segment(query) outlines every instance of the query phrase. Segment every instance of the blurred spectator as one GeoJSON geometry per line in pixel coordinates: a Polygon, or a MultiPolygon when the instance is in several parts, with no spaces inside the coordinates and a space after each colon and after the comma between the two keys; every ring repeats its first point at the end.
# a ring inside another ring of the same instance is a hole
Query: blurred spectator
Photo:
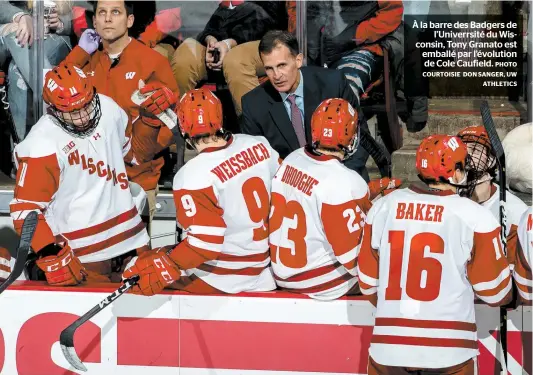
{"type": "Polygon", "coordinates": [[[403,0],[404,11],[404,15],[418,15],[417,19],[425,21],[429,13],[432,0],[403,0]]]}
{"type": "Polygon", "coordinates": [[[296,1],[286,1],[286,6],[288,18],[288,25],[287,29],[290,33],[295,34],[296,32],[296,24],[297,20],[296,11],[296,1]]]}
{"type": "MultiPolygon", "coordinates": [[[[95,3],[94,20],[95,30],[88,29],[83,32],[78,45],[72,51],[66,60],[83,68],[87,75],[93,78],[93,83],[97,91],[114,99],[128,114],[132,123],[126,131],[132,136],[132,149],[136,160],[126,167],[129,179],[137,183],[147,192],[148,197],[150,220],[155,212],[158,181],[164,161],[161,157],[154,160],[155,155],[172,144],[172,132],[155,116],[157,107],[148,100],[139,106],[132,102],[131,96],[138,88],[139,81],[143,80],[151,90],[156,90],[152,98],[158,98],[166,108],[175,104],[178,91],[168,60],[142,43],[129,36],[129,29],[134,25],[133,4],[129,1],[101,1],[95,3]]],[[[180,136],[179,141],[184,142],[180,136]]],[[[179,148],[183,149],[183,143],[179,148]]]]}
{"type": "MultiPolygon", "coordinates": [[[[402,32],[399,28],[402,21],[403,11],[403,5],[401,1],[381,1],[371,2],[349,1],[325,1],[314,4],[308,14],[312,20],[309,54],[310,58],[321,65],[325,64],[329,67],[341,70],[346,76],[354,92],[358,99],[371,82],[381,75],[383,63],[383,49],[380,43],[395,31],[402,32]]],[[[403,51],[398,51],[401,55],[403,58],[403,51]]]]}
{"type": "MultiPolygon", "coordinates": [[[[28,117],[32,99],[28,89],[34,90],[33,62],[31,49],[35,36],[32,21],[32,11],[33,1],[26,1],[10,2],[5,0],[0,2],[0,67],[8,64],[8,94],[10,105],[10,110],[12,114],[18,136],[22,140],[28,131],[27,126],[32,124],[32,118],[28,117]]],[[[71,32],[71,2],[66,0],[58,0],[54,2],[46,1],[45,6],[49,12],[45,21],[45,31],[43,65],[43,69],[50,69],[64,59],[71,49],[71,44],[69,36],[71,32]]]]}
{"type": "MultiPolygon", "coordinates": [[[[427,99],[428,83],[421,75],[421,63],[419,51],[414,48],[415,36],[409,40],[405,49],[408,53],[404,57],[404,43],[403,8],[402,1],[379,1],[374,2],[344,1],[334,1],[312,2],[308,7],[308,48],[309,62],[321,65],[326,64],[331,68],[342,70],[350,82],[351,86],[358,98],[383,72],[383,49],[389,50],[389,60],[392,78],[396,89],[403,91],[406,102],[407,112],[398,113],[411,133],[423,130],[427,121],[428,103],[427,99]],[[404,78],[405,72],[409,72],[410,84],[405,86],[404,78]]],[[[422,13],[428,10],[428,2],[423,1],[417,11],[422,13]]],[[[384,139],[388,139],[388,135],[383,134],[384,139]]]]}
{"type": "MultiPolygon", "coordinates": [[[[355,109],[359,110],[359,102],[345,76],[339,71],[310,66],[302,67],[303,56],[299,51],[298,43],[295,36],[289,32],[279,31],[269,31],[262,39],[259,45],[259,53],[267,74],[269,81],[245,94],[242,99],[243,113],[242,132],[246,134],[265,136],[274,149],[284,158],[293,151],[311,142],[311,117],[314,111],[323,100],[331,98],[342,98],[348,101],[355,109]]],[[[368,183],[368,174],[365,166],[368,154],[363,147],[358,147],[357,152],[344,162],[347,167],[358,172],[368,183]]],[[[369,131],[364,115],[359,111],[361,131],[369,131]]]]}
{"type": "Polygon", "coordinates": [[[185,40],[177,49],[172,60],[173,72],[181,92],[186,92],[196,87],[199,82],[208,78],[208,71],[222,71],[234,101],[237,114],[241,114],[241,99],[244,94],[259,85],[258,76],[265,75],[258,52],[259,39],[269,30],[277,28],[287,29],[287,12],[284,1],[250,1],[236,0],[234,1],[221,1],[218,7],[212,15],[204,29],[195,39],[190,38],[185,40]]]}

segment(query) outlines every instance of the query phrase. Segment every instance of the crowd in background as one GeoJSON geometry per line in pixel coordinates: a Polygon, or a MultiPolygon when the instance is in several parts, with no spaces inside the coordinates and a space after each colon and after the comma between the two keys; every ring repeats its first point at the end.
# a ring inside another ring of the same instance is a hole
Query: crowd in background
{"type": "MultiPolygon", "coordinates": [[[[237,133],[241,131],[243,120],[242,97],[267,79],[258,49],[260,39],[268,30],[286,30],[296,34],[296,1],[236,1],[133,1],[134,22],[128,34],[163,55],[168,61],[181,94],[208,83],[224,102],[225,127],[237,133]]],[[[404,87],[403,69],[417,67],[420,62],[413,53],[404,56],[403,21],[404,14],[427,15],[437,13],[454,13],[449,2],[429,1],[377,1],[373,2],[339,1],[308,2],[307,6],[307,65],[326,66],[344,73],[358,102],[365,99],[375,85],[383,84],[383,57],[385,48],[389,51],[389,61],[395,87],[399,96],[407,99],[406,112],[399,114],[409,131],[421,131],[427,122],[427,82],[421,80],[404,87]]],[[[0,0],[0,70],[5,72],[7,98],[4,112],[10,114],[10,120],[1,123],[1,131],[8,136],[1,140],[10,139],[10,149],[23,139],[37,119],[33,111],[32,94],[35,89],[35,55],[32,50],[37,35],[32,18],[34,2],[0,0]]],[[[64,60],[87,28],[93,28],[94,5],[92,1],[46,0],[45,4],[43,69],[49,69],[64,60]]],[[[166,164],[158,184],[165,185],[183,163],[183,147],[171,145],[170,152],[166,149],[153,157],[165,157],[166,164]]],[[[6,171],[5,161],[2,170],[14,178],[14,170],[6,171]]],[[[389,152],[395,151],[384,141],[389,152]]],[[[368,155],[363,155],[360,160],[365,161],[368,155]]]]}
{"type": "MultiPolygon", "coordinates": [[[[204,1],[200,2],[156,1],[133,2],[134,23],[128,34],[162,54],[168,61],[181,94],[207,83],[215,83],[213,89],[227,88],[231,96],[225,102],[226,126],[235,132],[239,132],[242,119],[241,97],[265,80],[266,76],[258,51],[259,40],[268,30],[286,30],[296,33],[296,1],[246,1],[204,1]],[[217,55],[212,54],[213,50],[219,51],[217,55]]],[[[342,2],[340,10],[337,2],[324,2],[308,9],[309,27],[318,27],[324,36],[319,40],[309,37],[310,55],[308,65],[327,65],[344,71],[357,98],[382,74],[383,42],[393,40],[399,41],[395,47],[398,62],[404,57],[400,37],[403,12],[402,2],[377,1],[365,7],[355,2],[342,2]],[[311,50],[318,43],[325,44],[319,52],[311,50]],[[343,19],[333,16],[340,13],[343,19]]],[[[10,136],[12,144],[21,141],[36,121],[32,103],[32,93],[35,89],[35,61],[32,47],[38,34],[33,29],[33,1],[13,1],[1,0],[0,5],[0,69],[6,73],[8,111],[12,120],[4,123],[2,131],[10,136]]],[[[56,0],[45,2],[43,69],[50,69],[64,60],[87,28],[93,28],[93,3],[89,1],[56,0]]],[[[167,167],[170,177],[177,171],[167,167]]]]}

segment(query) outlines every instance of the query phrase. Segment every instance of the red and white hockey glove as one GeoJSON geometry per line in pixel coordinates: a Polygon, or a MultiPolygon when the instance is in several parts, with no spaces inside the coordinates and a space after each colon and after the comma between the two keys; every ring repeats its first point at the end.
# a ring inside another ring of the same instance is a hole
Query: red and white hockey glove
{"type": "Polygon", "coordinates": [[[5,84],[5,74],[1,69],[0,71],[0,86],[4,86],[5,84]]]}
{"type": "Polygon", "coordinates": [[[48,284],[55,286],[72,286],[77,285],[86,280],[89,274],[78,258],[75,255],[72,249],[67,245],[62,248],[56,245],[49,245],[37,253],[40,258],[36,261],[36,264],[45,274],[48,284]]]}
{"type": "Polygon", "coordinates": [[[8,250],[2,247],[0,247],[0,281],[2,281],[6,280],[9,276],[11,272],[11,256],[8,250]]]}
{"type": "Polygon", "coordinates": [[[165,246],[152,251],[148,251],[143,253],[137,257],[133,258],[127,266],[123,274],[123,279],[128,279],[135,275],[139,275],[140,279],[138,283],[130,289],[131,293],[140,295],[151,296],[161,292],[166,286],[178,280],[181,276],[181,272],[177,265],[173,262],[167,252],[173,248],[173,246],[165,246]]]}
{"type": "Polygon", "coordinates": [[[399,188],[402,184],[402,180],[395,178],[390,178],[386,177],[384,178],[371,180],[368,184],[370,194],[369,198],[371,202],[380,196],[384,196],[399,188]]]}
{"type": "Polygon", "coordinates": [[[141,110],[141,116],[143,117],[143,121],[151,125],[160,126],[162,122],[156,117],[169,108],[173,109],[177,103],[178,95],[170,90],[169,88],[158,82],[150,83],[138,90],[142,95],[152,93],[150,97],[140,104],[141,110]]]}

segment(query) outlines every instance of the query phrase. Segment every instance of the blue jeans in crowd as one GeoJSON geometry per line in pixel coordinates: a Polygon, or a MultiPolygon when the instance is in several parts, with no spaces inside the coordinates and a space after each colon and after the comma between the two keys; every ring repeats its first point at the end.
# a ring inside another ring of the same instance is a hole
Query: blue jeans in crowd
{"type": "MultiPolygon", "coordinates": [[[[35,64],[32,58],[33,53],[31,48],[18,46],[14,32],[5,36],[0,36],[0,67],[4,67],[6,63],[10,63],[7,70],[8,86],[8,96],[10,105],[10,109],[18,136],[22,140],[25,136],[31,127],[37,120],[33,115],[32,110],[32,95],[30,90],[34,90],[34,80],[35,64]]],[[[72,48],[68,37],[51,34],[44,41],[44,46],[43,69],[50,69],[60,63],[68,54],[72,48]]]]}
{"type": "MultiPolygon", "coordinates": [[[[376,73],[381,61],[382,57],[377,56],[370,52],[365,50],[357,50],[341,58],[329,67],[334,68],[342,71],[347,79],[352,89],[358,100],[365,90],[370,84],[376,73]]],[[[365,166],[368,159],[369,155],[363,147],[360,145],[355,154],[344,162],[347,167],[358,172],[368,183],[369,179],[368,172],[365,166]]],[[[365,120],[361,122],[361,126],[367,129],[369,128],[365,120]]]]}

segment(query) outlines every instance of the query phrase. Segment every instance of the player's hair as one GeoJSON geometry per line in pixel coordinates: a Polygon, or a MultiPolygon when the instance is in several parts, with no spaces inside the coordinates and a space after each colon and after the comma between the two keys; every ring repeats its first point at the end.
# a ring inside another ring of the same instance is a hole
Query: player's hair
{"type": "Polygon", "coordinates": [[[277,30],[271,30],[264,35],[261,40],[258,48],[259,54],[270,54],[274,48],[278,47],[279,45],[283,45],[287,47],[293,57],[297,56],[299,53],[299,47],[298,42],[295,36],[291,33],[287,31],[277,30]]]}
{"type": "Polygon", "coordinates": [[[342,149],[337,149],[329,147],[319,146],[315,148],[311,147],[310,148],[314,150],[316,151],[314,152],[320,152],[321,150],[329,152],[333,152],[337,153],[340,152],[344,153],[347,152],[342,149]]]}
{"type": "Polygon", "coordinates": [[[222,128],[222,129],[218,130],[215,134],[209,135],[201,135],[194,137],[187,137],[188,143],[189,143],[194,146],[198,145],[201,143],[208,143],[206,142],[211,141],[215,142],[221,139],[228,141],[230,137],[232,134],[231,132],[222,128]]]}

